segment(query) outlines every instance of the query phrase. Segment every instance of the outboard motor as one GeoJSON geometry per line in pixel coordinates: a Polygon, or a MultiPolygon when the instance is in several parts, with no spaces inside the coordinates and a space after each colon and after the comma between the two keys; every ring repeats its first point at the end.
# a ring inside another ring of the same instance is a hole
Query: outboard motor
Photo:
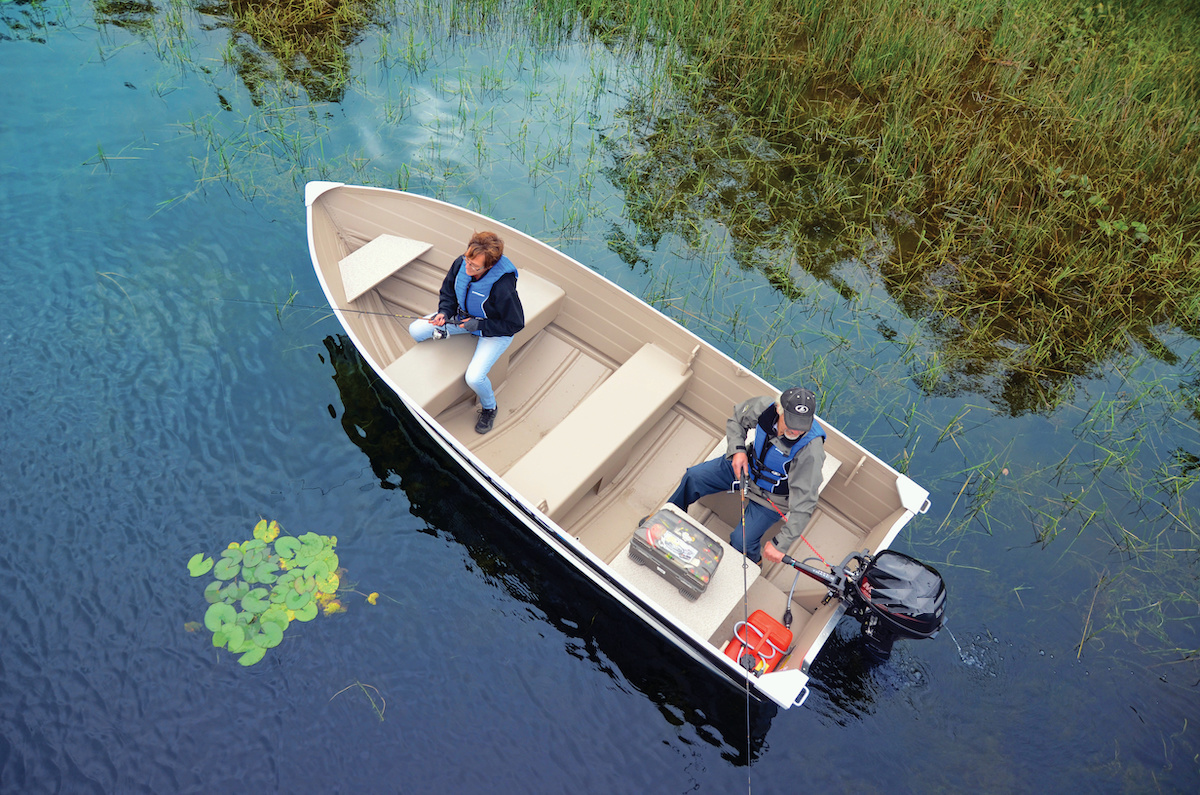
{"type": "Polygon", "coordinates": [[[943,625],[946,593],[945,583],[936,569],[905,554],[886,549],[873,557],[864,552],[852,553],[831,573],[826,573],[786,556],[783,561],[804,573],[827,584],[830,589],[826,599],[837,598],[845,605],[847,614],[860,620],[867,653],[880,662],[889,658],[895,640],[902,638],[923,639],[935,637],[943,625]]]}

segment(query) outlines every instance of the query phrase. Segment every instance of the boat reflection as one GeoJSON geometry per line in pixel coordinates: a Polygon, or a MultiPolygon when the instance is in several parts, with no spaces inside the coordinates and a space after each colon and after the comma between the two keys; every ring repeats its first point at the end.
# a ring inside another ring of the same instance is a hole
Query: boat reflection
{"type": "MultiPolygon", "coordinates": [[[[777,712],[775,705],[751,700],[748,747],[746,695],[712,677],[697,675],[696,665],[677,649],[635,620],[624,620],[623,609],[538,541],[528,536],[521,524],[511,518],[427,436],[415,418],[376,376],[344,334],[324,339],[343,406],[340,420],[348,438],[364,452],[382,489],[403,489],[413,515],[426,521],[426,532],[448,538],[463,546],[484,575],[519,600],[534,606],[571,641],[565,650],[572,655],[583,658],[617,678],[610,666],[615,665],[627,683],[651,699],[671,725],[690,724],[700,738],[721,749],[722,755],[736,766],[754,762],[764,749],[766,735],[777,712]]],[[[845,680],[870,676],[862,662],[845,666],[838,677],[839,685],[860,696],[870,689],[845,680]]],[[[821,687],[813,694],[846,719],[862,712],[861,702],[852,711],[844,709],[837,694],[821,687]]],[[[850,663],[857,650],[841,647],[836,656],[850,663]]]]}

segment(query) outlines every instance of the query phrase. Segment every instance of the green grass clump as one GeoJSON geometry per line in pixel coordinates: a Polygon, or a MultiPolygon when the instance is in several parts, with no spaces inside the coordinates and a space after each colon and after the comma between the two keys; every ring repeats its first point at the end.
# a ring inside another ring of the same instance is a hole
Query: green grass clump
{"type": "Polygon", "coordinates": [[[930,318],[942,339],[947,379],[990,391],[1014,413],[1051,408],[1070,395],[1072,381],[1137,343],[1157,357],[1173,356],[1150,330],[1163,322],[1197,333],[1200,287],[1200,22],[1169,4],[1126,7],[1114,4],[928,0],[866,0],[855,5],[817,0],[736,0],[682,9],[662,0],[579,0],[570,3],[591,26],[624,19],[626,35],[664,35],[680,49],[673,80],[694,115],[682,121],[673,107],[645,125],[617,171],[631,205],[662,232],[699,227],[701,218],[716,218],[751,249],[772,251],[771,280],[790,290],[780,265],[830,281],[829,267],[854,247],[846,232],[884,223],[900,244],[880,266],[888,291],[912,313],[930,318]],[[842,243],[823,245],[823,233],[842,243]]]}

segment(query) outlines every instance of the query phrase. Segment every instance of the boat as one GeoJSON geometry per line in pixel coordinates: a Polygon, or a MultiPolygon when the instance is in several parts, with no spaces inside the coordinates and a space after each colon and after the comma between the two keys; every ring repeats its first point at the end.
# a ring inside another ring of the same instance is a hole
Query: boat
{"type": "Polygon", "coordinates": [[[932,637],[941,624],[945,588],[932,569],[888,549],[911,518],[929,510],[928,492],[821,418],[826,454],[818,507],[785,563],[756,565],[727,543],[741,510],[738,493],[715,494],[692,505],[686,514],[665,503],[687,467],[725,452],[725,424],[736,402],[781,390],[642,300],[543,241],[474,211],[410,192],[316,180],[306,185],[308,241],[314,268],[329,305],[363,358],[436,443],[526,529],[642,622],[711,674],[762,701],[790,709],[808,697],[810,668],[843,615],[858,616],[885,656],[894,637],[932,637]],[[494,430],[476,434],[477,398],[462,378],[475,344],[469,335],[416,344],[407,331],[412,319],[433,313],[442,279],[475,231],[497,231],[519,273],[518,288],[527,324],[489,373],[499,402],[494,430]],[[632,543],[649,518],[702,537],[720,561],[697,596],[670,579],[632,543]],[[908,616],[904,605],[883,602],[888,578],[924,577],[923,614],[908,616]],[[790,611],[790,637],[781,642],[751,617],[764,615],[777,622],[790,611]]]}

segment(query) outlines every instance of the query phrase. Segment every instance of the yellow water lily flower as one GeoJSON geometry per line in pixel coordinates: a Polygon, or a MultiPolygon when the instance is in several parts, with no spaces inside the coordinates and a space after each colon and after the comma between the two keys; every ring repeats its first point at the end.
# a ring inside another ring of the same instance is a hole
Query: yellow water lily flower
{"type": "Polygon", "coordinates": [[[367,598],[368,603],[372,605],[376,605],[379,594],[375,592],[370,593],[367,598]]]}

